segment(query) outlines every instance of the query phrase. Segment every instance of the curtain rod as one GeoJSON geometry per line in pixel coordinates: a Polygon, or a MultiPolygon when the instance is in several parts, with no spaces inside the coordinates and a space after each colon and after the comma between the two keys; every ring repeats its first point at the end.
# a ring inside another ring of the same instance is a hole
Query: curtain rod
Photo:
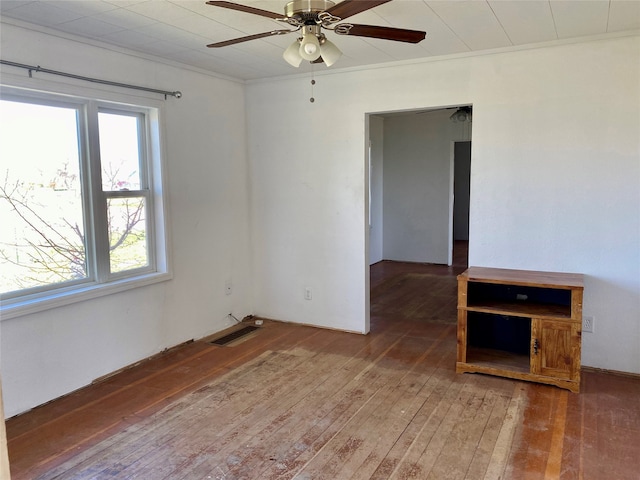
{"type": "Polygon", "coordinates": [[[179,91],[173,91],[173,92],[122,83],[88,77],[48,69],[37,66],[33,66],[4,60],[0,60],[0,64],[12,66],[29,70],[29,77],[32,77],[32,72],[34,71],[67,77],[101,84],[139,90],[155,93],[163,94],[167,99],[167,96],[172,96],[178,99],[182,97],[182,93],[179,91]]]}

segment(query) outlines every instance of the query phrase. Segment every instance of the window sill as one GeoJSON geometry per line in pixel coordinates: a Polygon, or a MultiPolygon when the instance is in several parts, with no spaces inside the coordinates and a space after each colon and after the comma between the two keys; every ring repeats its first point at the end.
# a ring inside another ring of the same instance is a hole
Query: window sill
{"type": "Polygon", "coordinates": [[[0,302],[0,321],[18,317],[84,301],[109,295],[136,288],[170,280],[172,277],[172,273],[163,272],[159,273],[153,273],[102,284],[81,285],[65,291],[49,292],[30,299],[14,299],[0,302]]]}

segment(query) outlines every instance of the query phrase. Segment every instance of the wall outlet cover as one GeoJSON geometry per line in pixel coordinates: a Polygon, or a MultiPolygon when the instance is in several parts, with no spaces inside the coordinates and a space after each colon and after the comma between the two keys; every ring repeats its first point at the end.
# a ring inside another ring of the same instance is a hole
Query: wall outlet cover
{"type": "Polygon", "coordinates": [[[583,321],[582,328],[582,332],[593,333],[594,329],[594,317],[590,316],[583,316],[583,321]]]}

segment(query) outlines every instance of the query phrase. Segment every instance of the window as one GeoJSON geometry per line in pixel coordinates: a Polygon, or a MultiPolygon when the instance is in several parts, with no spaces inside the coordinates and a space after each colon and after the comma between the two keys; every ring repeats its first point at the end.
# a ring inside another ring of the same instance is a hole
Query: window
{"type": "Polygon", "coordinates": [[[0,289],[3,317],[9,311],[26,307],[33,312],[34,304],[44,303],[35,310],[47,308],[47,301],[69,303],[75,295],[79,300],[87,298],[87,291],[93,296],[168,278],[164,236],[162,186],[159,153],[157,109],[50,96],[34,98],[4,95],[0,101],[0,267],[0,289]]]}
{"type": "Polygon", "coordinates": [[[144,117],[139,114],[124,114],[120,112],[99,110],[98,115],[102,189],[107,205],[107,220],[109,244],[109,270],[111,274],[148,267],[150,263],[147,239],[146,210],[150,200],[144,165],[144,117]]]}

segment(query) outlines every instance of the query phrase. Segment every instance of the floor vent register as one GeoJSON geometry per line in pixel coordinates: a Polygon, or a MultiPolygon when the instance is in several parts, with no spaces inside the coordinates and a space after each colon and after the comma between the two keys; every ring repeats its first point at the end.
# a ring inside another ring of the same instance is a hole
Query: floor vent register
{"type": "Polygon", "coordinates": [[[209,342],[210,344],[222,346],[227,346],[243,338],[257,330],[261,327],[253,326],[248,325],[236,331],[230,333],[224,336],[209,342]]]}

